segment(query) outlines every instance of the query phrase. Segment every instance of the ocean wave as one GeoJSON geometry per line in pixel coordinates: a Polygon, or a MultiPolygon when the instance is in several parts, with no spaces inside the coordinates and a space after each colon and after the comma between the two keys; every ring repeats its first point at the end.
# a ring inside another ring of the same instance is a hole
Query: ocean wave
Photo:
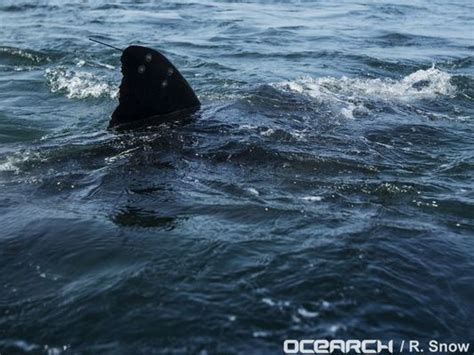
{"type": "Polygon", "coordinates": [[[19,61],[25,62],[26,61],[30,63],[36,63],[38,64],[51,61],[51,58],[42,53],[30,50],[28,50],[12,47],[0,47],[0,60],[14,61],[17,65],[19,61]]]}
{"type": "Polygon", "coordinates": [[[317,78],[305,77],[300,79],[273,84],[276,88],[295,93],[301,94],[325,103],[338,104],[341,115],[347,118],[354,118],[358,115],[368,114],[367,101],[384,101],[392,103],[409,103],[416,100],[433,99],[442,96],[454,96],[457,88],[451,83],[452,75],[434,67],[424,70],[419,70],[399,80],[387,78],[349,78],[344,76],[340,78],[329,77],[317,78]]]}
{"type": "Polygon", "coordinates": [[[37,152],[29,151],[29,150],[27,151],[16,152],[14,153],[0,158],[0,172],[6,172],[18,174],[20,173],[22,165],[30,161],[38,161],[43,162],[46,160],[37,152]]]}
{"type": "Polygon", "coordinates": [[[9,12],[21,12],[31,10],[36,10],[40,9],[52,11],[51,10],[57,9],[57,6],[48,5],[40,4],[19,4],[17,5],[10,5],[0,6],[0,11],[9,12]]]}
{"type": "Polygon", "coordinates": [[[111,84],[104,78],[89,72],[70,69],[60,66],[62,67],[48,68],[45,72],[45,78],[53,93],[65,93],[66,97],[73,99],[80,99],[91,98],[108,97],[112,99],[116,98],[118,93],[118,89],[115,85],[111,84]]]}

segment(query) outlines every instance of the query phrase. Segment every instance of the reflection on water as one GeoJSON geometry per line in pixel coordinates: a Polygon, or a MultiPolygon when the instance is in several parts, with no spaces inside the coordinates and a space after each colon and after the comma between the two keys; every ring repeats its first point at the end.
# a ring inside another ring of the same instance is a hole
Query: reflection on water
{"type": "Polygon", "coordinates": [[[168,230],[174,229],[177,222],[177,218],[173,217],[164,216],[160,216],[160,213],[158,211],[148,210],[138,208],[130,206],[126,206],[118,210],[116,214],[112,217],[112,221],[117,224],[126,227],[134,227],[152,228],[152,227],[165,229],[168,230]]]}

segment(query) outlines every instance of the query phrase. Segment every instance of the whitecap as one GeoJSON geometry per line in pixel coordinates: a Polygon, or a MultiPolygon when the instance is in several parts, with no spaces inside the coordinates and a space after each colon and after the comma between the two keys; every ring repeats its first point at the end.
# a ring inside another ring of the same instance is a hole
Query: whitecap
{"type": "Polygon", "coordinates": [[[348,328],[346,326],[339,324],[332,324],[334,325],[330,325],[327,329],[332,336],[335,336],[337,332],[344,331],[348,328]]]}
{"type": "Polygon", "coordinates": [[[302,307],[299,307],[297,311],[299,315],[305,318],[314,318],[319,316],[319,312],[313,312],[309,311],[302,307]]]}
{"type": "Polygon", "coordinates": [[[303,196],[305,197],[301,197],[301,199],[309,202],[318,202],[322,201],[322,197],[320,196],[303,196]]]}
{"type": "Polygon", "coordinates": [[[323,301],[325,300],[321,301],[321,308],[326,310],[331,308],[331,303],[327,301],[323,301]]]}
{"type": "Polygon", "coordinates": [[[317,78],[305,77],[296,80],[272,84],[277,89],[304,95],[322,103],[337,107],[341,116],[349,119],[368,114],[370,110],[363,104],[372,101],[382,101],[400,103],[410,103],[416,100],[425,99],[432,99],[442,96],[454,96],[457,88],[451,83],[452,75],[433,66],[425,70],[419,70],[399,80],[387,78],[362,78],[358,77],[350,78],[344,76],[340,78],[328,77],[317,78]]]}
{"type": "Polygon", "coordinates": [[[31,352],[39,349],[40,347],[39,345],[22,340],[17,340],[13,341],[13,344],[16,348],[25,352],[31,352]]]}
{"type": "Polygon", "coordinates": [[[19,173],[20,169],[16,166],[15,166],[13,162],[7,160],[6,162],[0,163],[0,171],[9,172],[19,173]]]}
{"type": "Polygon", "coordinates": [[[251,194],[255,196],[259,196],[259,191],[256,189],[252,187],[246,188],[246,190],[251,194]]]}
{"type": "Polygon", "coordinates": [[[69,99],[77,99],[105,97],[116,98],[118,93],[118,88],[114,85],[109,84],[105,79],[93,74],[89,72],[69,69],[65,67],[46,68],[45,77],[48,84],[50,86],[51,92],[56,93],[60,92],[65,94],[69,99]]]}
{"type": "Polygon", "coordinates": [[[264,298],[263,297],[262,302],[270,306],[273,306],[277,304],[272,300],[269,298],[264,298]]]}
{"type": "Polygon", "coordinates": [[[4,54],[16,57],[22,58],[28,60],[32,62],[39,63],[43,61],[51,61],[51,58],[36,54],[31,51],[26,50],[17,48],[9,47],[0,47],[0,54],[4,53],[4,54]]]}
{"type": "Polygon", "coordinates": [[[32,160],[45,161],[46,159],[40,156],[40,152],[24,151],[20,151],[3,157],[3,161],[0,159],[0,171],[7,172],[12,172],[16,174],[19,174],[21,170],[20,166],[24,163],[32,160]]]}
{"type": "Polygon", "coordinates": [[[260,131],[260,135],[269,137],[275,133],[275,130],[271,128],[269,128],[265,130],[261,132],[260,131]]]}
{"type": "Polygon", "coordinates": [[[281,309],[290,306],[290,301],[287,301],[273,300],[269,298],[262,298],[262,302],[272,307],[277,307],[281,309]]]}
{"type": "Polygon", "coordinates": [[[96,62],[96,64],[105,68],[113,70],[117,68],[116,67],[112,65],[105,63],[100,62],[96,62]]]}
{"type": "Polygon", "coordinates": [[[253,333],[253,337],[258,338],[267,337],[271,336],[271,332],[267,331],[254,331],[253,333]]]}

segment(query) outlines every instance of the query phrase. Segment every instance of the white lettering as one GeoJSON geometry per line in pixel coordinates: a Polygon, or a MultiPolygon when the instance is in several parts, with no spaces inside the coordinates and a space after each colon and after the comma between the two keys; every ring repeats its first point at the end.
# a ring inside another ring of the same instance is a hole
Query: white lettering
{"type": "Polygon", "coordinates": [[[332,354],[333,353],[337,350],[339,350],[343,353],[346,353],[345,345],[345,341],[341,340],[334,340],[330,342],[330,348],[329,352],[332,354]]]}
{"type": "Polygon", "coordinates": [[[419,347],[419,342],[415,340],[410,340],[409,343],[409,352],[420,352],[419,347]]]}
{"type": "Polygon", "coordinates": [[[429,348],[430,352],[434,352],[455,353],[466,353],[469,351],[470,345],[469,343],[441,343],[435,340],[431,340],[429,343],[429,348]]]}
{"type": "Polygon", "coordinates": [[[309,344],[307,345],[313,344],[314,341],[312,340],[301,340],[300,343],[300,352],[303,354],[314,354],[314,350],[310,348],[307,348],[306,345],[309,344]]]}
{"type": "Polygon", "coordinates": [[[376,350],[372,349],[369,348],[371,347],[367,347],[371,344],[375,344],[377,342],[374,340],[365,340],[363,341],[362,342],[362,352],[365,354],[376,354],[377,352],[376,350]]]}
{"type": "Polygon", "coordinates": [[[463,352],[467,353],[468,352],[470,348],[470,344],[468,343],[460,343],[462,344],[458,344],[459,352],[463,352]]]}
{"type": "Polygon", "coordinates": [[[284,343],[284,352],[287,354],[297,354],[299,351],[299,341],[295,340],[285,340],[284,343]]]}
{"type": "MultiPolygon", "coordinates": [[[[363,354],[379,354],[385,351],[393,354],[393,339],[384,344],[380,341],[371,339],[362,341],[353,339],[345,340],[337,340],[337,339],[329,341],[324,339],[313,340],[309,339],[298,340],[290,339],[284,340],[283,349],[285,354],[330,354],[337,353],[348,354],[352,353],[363,354]]],[[[410,349],[418,349],[419,343],[415,341],[410,341],[410,349]]],[[[454,345],[457,351],[459,344],[445,344],[447,349],[452,349],[454,345]]],[[[435,342],[429,346],[436,346],[439,345],[435,342]]],[[[469,349],[469,344],[467,344],[467,349],[469,349]]]]}
{"type": "Polygon", "coordinates": [[[350,351],[354,351],[359,354],[361,353],[361,342],[358,340],[347,340],[346,345],[346,352],[349,353],[350,351]]]}
{"type": "Polygon", "coordinates": [[[386,350],[390,353],[393,354],[394,350],[393,349],[393,340],[390,340],[387,345],[384,345],[382,342],[378,341],[377,351],[378,353],[382,353],[385,349],[386,350]]]}
{"type": "Polygon", "coordinates": [[[329,354],[329,350],[328,352],[329,346],[329,342],[326,340],[316,340],[314,344],[314,349],[315,353],[320,354],[329,354]]]}

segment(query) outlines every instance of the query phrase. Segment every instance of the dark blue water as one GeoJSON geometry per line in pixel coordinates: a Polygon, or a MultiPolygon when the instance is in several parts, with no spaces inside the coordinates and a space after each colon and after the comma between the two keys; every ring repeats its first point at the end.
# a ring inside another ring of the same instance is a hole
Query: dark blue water
{"type": "Polygon", "coordinates": [[[64,354],[239,353],[244,354],[281,353],[283,339],[354,338],[474,341],[473,317],[474,313],[474,4],[470,1],[260,1],[101,3],[46,1],[23,2],[2,0],[0,10],[0,354],[35,353],[64,354]],[[137,132],[117,133],[106,130],[121,78],[119,52],[87,41],[90,35],[120,47],[139,43],[166,53],[191,83],[204,105],[190,124],[154,128],[137,132]]]}

